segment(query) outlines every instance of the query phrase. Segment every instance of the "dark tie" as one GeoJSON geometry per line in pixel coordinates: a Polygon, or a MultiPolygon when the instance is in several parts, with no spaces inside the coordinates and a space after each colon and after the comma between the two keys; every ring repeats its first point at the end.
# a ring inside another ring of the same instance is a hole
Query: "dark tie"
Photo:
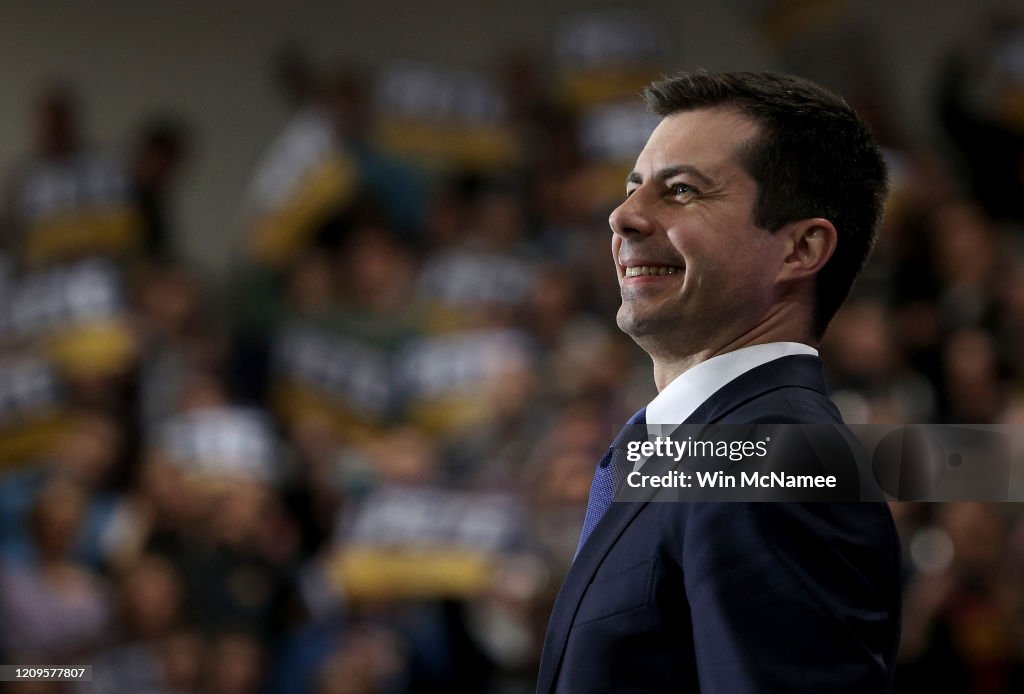
{"type": "Polygon", "coordinates": [[[646,414],[645,408],[637,412],[627,423],[619,433],[598,465],[592,483],[582,533],[576,553],[577,555],[594,529],[610,507],[617,490],[633,467],[632,463],[627,459],[627,446],[630,441],[647,441],[646,414]]]}

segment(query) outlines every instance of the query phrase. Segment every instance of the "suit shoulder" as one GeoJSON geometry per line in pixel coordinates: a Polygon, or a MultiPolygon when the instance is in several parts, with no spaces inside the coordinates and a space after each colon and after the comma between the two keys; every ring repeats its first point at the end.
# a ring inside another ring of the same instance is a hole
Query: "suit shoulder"
{"type": "Polygon", "coordinates": [[[730,412],[722,421],[726,423],[829,424],[843,424],[842,417],[835,405],[826,395],[814,389],[800,386],[783,386],[761,394],[743,403],[730,412]]]}

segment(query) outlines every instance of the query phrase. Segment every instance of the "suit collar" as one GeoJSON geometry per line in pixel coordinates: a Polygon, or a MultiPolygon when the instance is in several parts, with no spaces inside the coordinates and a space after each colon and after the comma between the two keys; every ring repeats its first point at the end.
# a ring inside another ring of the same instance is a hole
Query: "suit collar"
{"type": "Polygon", "coordinates": [[[722,387],[696,409],[685,423],[700,424],[716,422],[746,403],[771,391],[786,387],[797,387],[806,388],[827,396],[827,387],[824,375],[824,365],[819,357],[802,355],[781,358],[764,364],[748,371],[722,387]]]}
{"type": "MultiPolygon", "coordinates": [[[[552,692],[570,630],[585,590],[608,552],[645,504],[645,502],[614,502],[580,550],[565,580],[554,605],[545,643],[537,689],[538,694],[552,692]]],[[[801,355],[783,357],[753,368],[720,388],[687,418],[687,423],[702,424],[716,422],[747,402],[775,389],[786,387],[801,387],[827,394],[822,362],[818,357],[801,355]]]]}
{"type": "Polygon", "coordinates": [[[745,347],[712,357],[686,370],[667,385],[661,391],[647,407],[647,422],[658,425],[677,425],[688,420],[697,408],[723,387],[745,373],[764,364],[787,356],[804,355],[817,356],[817,350],[808,345],[794,342],[772,342],[745,347]]]}

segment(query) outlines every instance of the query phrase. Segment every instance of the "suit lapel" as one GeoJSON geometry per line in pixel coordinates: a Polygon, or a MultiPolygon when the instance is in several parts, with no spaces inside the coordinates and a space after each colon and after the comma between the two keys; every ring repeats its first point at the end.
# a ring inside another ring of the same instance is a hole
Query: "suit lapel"
{"type": "MultiPolygon", "coordinates": [[[[554,687],[570,631],[584,593],[608,552],[647,502],[614,502],[584,544],[569,570],[554,605],[544,645],[540,671],[538,677],[537,692],[552,692],[554,687]]],[[[781,358],[754,368],[725,385],[704,402],[687,420],[686,424],[706,424],[716,422],[746,402],[777,388],[794,386],[803,387],[826,393],[822,361],[816,357],[802,355],[781,358]]]]}

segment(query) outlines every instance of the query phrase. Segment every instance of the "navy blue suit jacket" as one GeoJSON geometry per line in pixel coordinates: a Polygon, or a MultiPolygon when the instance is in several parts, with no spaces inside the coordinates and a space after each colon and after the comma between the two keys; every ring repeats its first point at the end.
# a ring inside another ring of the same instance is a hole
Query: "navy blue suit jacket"
{"type": "MultiPolygon", "coordinates": [[[[577,555],[556,601],[547,632],[537,688],[538,693],[700,692],[704,694],[888,692],[899,638],[900,592],[899,540],[885,503],[759,503],[723,502],[635,503],[615,502],[577,555]]],[[[686,421],[690,423],[839,423],[842,419],[827,395],[821,360],[810,356],[790,356],[754,368],[720,389],[686,421]]]]}

